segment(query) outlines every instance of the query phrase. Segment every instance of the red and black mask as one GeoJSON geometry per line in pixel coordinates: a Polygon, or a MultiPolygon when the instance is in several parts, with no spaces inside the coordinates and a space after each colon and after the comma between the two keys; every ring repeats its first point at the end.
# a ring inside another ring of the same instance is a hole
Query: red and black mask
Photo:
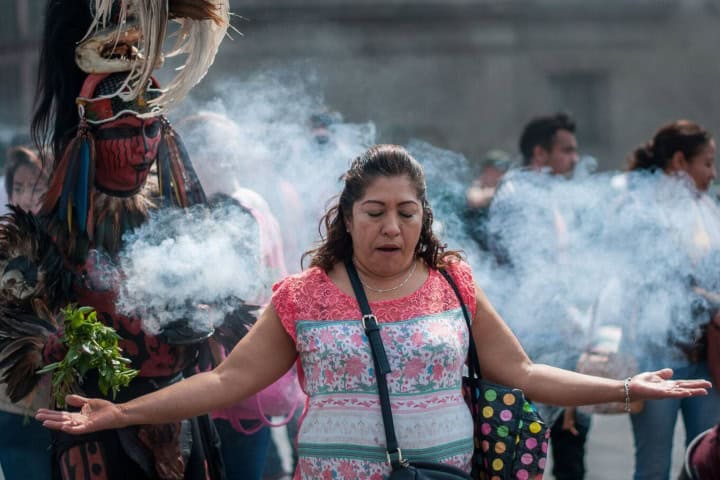
{"type": "Polygon", "coordinates": [[[78,99],[90,132],[94,138],[95,154],[95,167],[94,184],[101,192],[114,196],[129,196],[138,192],[145,183],[149,170],[157,156],[162,124],[161,117],[154,112],[150,102],[162,93],[156,84],[151,85],[136,98],[125,100],[121,92],[128,90],[124,85],[127,74],[119,73],[107,75],[90,75],[86,80],[78,99]]]}
{"type": "Polygon", "coordinates": [[[146,181],[150,168],[157,157],[161,137],[162,123],[159,118],[141,118],[128,114],[104,124],[96,128],[93,133],[95,144],[96,158],[95,185],[100,191],[115,196],[127,196],[138,192],[146,181]]]}
{"type": "Polygon", "coordinates": [[[204,201],[205,197],[180,138],[164,117],[160,115],[153,101],[162,93],[155,82],[133,98],[125,83],[127,73],[106,75],[88,75],[77,99],[80,121],[76,135],[68,144],[54,169],[43,207],[45,213],[56,211],[61,222],[67,225],[69,230],[87,231],[89,238],[93,238],[93,189],[114,197],[128,197],[139,193],[146,182],[151,166],[157,161],[158,183],[161,205],[182,207],[204,201]]]}
{"type": "Polygon", "coordinates": [[[130,98],[126,84],[127,73],[95,74],[87,76],[77,100],[80,122],[76,135],[64,149],[62,157],[56,163],[42,209],[46,212],[57,211],[58,217],[70,230],[87,231],[92,238],[93,197],[92,191],[96,189],[111,196],[126,197],[138,193],[145,183],[150,169],[158,154],[164,120],[157,112],[151,101],[162,93],[155,84],[149,85],[140,95],[130,98]]]}

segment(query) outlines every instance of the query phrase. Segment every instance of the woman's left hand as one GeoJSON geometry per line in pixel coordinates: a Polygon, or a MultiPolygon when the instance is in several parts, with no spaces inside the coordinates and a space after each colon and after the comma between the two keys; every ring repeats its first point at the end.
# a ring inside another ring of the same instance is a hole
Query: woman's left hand
{"type": "Polygon", "coordinates": [[[684,379],[672,380],[673,370],[668,368],[653,372],[644,372],[634,376],[629,384],[630,401],[697,396],[709,394],[707,390],[713,386],[709,381],[701,379],[684,379]]]}

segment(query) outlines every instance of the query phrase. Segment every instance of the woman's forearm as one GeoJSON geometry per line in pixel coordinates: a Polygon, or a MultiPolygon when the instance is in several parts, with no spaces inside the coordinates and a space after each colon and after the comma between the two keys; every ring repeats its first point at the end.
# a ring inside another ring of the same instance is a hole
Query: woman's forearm
{"type": "Polygon", "coordinates": [[[120,421],[123,426],[139,424],[156,424],[173,422],[207,413],[220,407],[230,405],[242,399],[235,397],[230,389],[220,387],[222,383],[220,378],[216,371],[210,371],[197,374],[184,380],[147,395],[142,396],[117,406],[121,413],[120,421]]]}
{"type": "Polygon", "coordinates": [[[524,392],[526,396],[534,401],[559,406],[577,406],[590,404],[625,401],[625,389],[623,380],[609,379],[581,374],[542,364],[530,364],[527,368],[524,380],[518,385],[524,392]]]}
{"type": "Polygon", "coordinates": [[[135,399],[120,406],[122,422],[129,424],[165,423],[175,421],[231,406],[258,392],[274,382],[289,370],[296,358],[296,351],[293,342],[285,332],[271,305],[263,313],[259,321],[216,369],[210,372],[203,372],[151,394],[135,399]]]}

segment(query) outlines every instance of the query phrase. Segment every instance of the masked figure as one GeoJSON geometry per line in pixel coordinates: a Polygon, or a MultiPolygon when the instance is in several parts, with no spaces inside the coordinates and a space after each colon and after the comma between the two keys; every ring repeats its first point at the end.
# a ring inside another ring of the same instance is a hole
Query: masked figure
{"type": "MultiPolygon", "coordinates": [[[[184,208],[205,201],[205,196],[180,138],[163,115],[166,109],[182,99],[205,74],[228,27],[228,0],[49,0],[47,8],[40,67],[38,101],[32,127],[33,138],[54,161],[48,189],[38,218],[17,208],[0,223],[0,377],[12,401],[20,401],[34,391],[40,377],[34,372],[48,363],[62,359],[64,352],[58,338],[62,333],[62,323],[56,322],[58,310],[71,302],[96,308],[100,320],[117,331],[124,354],[140,372],[127,389],[121,389],[117,400],[124,401],[173,383],[197,368],[204,338],[212,333],[168,328],[159,335],[145,334],[140,317],[116,312],[115,303],[122,274],[113,266],[125,233],[144,223],[153,208],[184,208]],[[186,67],[162,89],[151,74],[169,55],[187,54],[186,67]],[[171,21],[177,21],[175,48],[165,54],[162,47],[171,21]]],[[[128,478],[195,479],[222,478],[222,459],[218,456],[211,423],[204,417],[168,425],[144,426],[78,437],[59,434],[53,443],[53,460],[63,479],[123,479],[128,478]]],[[[77,390],[91,396],[101,396],[96,376],[90,373],[77,390]]]]}

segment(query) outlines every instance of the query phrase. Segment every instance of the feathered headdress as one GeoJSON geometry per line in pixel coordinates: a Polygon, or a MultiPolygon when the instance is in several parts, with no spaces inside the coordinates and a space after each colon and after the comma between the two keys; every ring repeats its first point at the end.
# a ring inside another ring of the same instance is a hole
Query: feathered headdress
{"type": "Polygon", "coordinates": [[[229,0],[49,0],[47,4],[38,79],[38,97],[32,123],[33,139],[43,153],[49,143],[56,162],[60,161],[64,149],[78,128],[83,128],[74,102],[88,75],[124,73],[123,80],[112,94],[123,102],[130,102],[147,93],[148,85],[152,84],[152,71],[162,63],[165,56],[186,55],[185,63],[178,68],[178,73],[160,93],[147,99],[149,110],[141,115],[149,117],[155,116],[179,101],[203,78],[212,62],[229,25],[229,0]],[[178,28],[171,32],[176,38],[173,49],[164,55],[162,50],[169,28],[169,20],[178,23],[178,28]]]}
{"type": "Polygon", "coordinates": [[[126,100],[141,94],[150,80],[153,70],[163,63],[165,57],[187,55],[184,64],[177,68],[178,73],[159,97],[150,100],[154,107],[161,110],[180,101],[204,77],[212,63],[229,25],[229,6],[227,0],[91,0],[93,21],[85,37],[76,49],[76,63],[86,73],[130,72],[122,89],[126,100]],[[162,53],[170,19],[179,24],[174,45],[168,53],[162,53]]]}

